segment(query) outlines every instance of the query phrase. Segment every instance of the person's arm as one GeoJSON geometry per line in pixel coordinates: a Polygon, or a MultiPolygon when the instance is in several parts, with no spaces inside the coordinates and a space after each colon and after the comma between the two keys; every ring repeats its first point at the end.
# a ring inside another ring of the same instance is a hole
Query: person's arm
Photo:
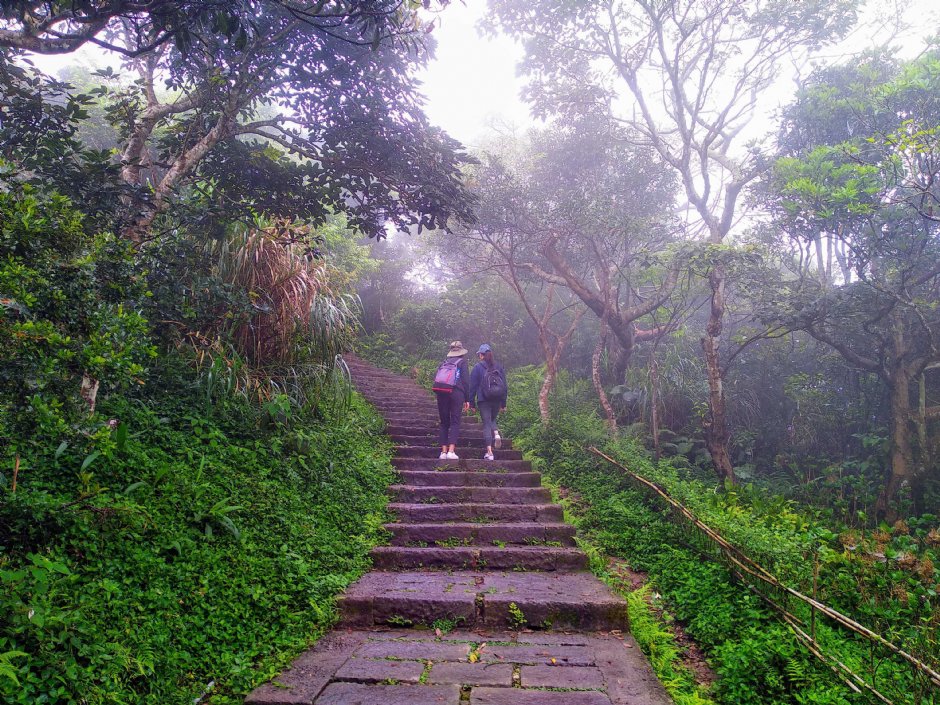
{"type": "Polygon", "coordinates": [[[476,408],[476,399],[479,389],[481,375],[478,370],[482,366],[478,363],[473,369],[470,375],[470,387],[467,399],[471,408],[476,408]]]}
{"type": "Polygon", "coordinates": [[[471,407],[469,390],[471,385],[468,382],[468,377],[472,377],[469,371],[469,367],[466,359],[463,359],[460,364],[463,369],[462,376],[462,380],[465,386],[464,385],[465,396],[464,411],[467,411],[471,407]]]}

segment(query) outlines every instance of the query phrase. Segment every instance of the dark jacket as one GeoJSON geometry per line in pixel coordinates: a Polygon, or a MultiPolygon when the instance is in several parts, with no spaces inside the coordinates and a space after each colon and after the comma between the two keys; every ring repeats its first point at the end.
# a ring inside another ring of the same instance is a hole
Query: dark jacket
{"type": "Polygon", "coordinates": [[[465,401],[469,398],[470,382],[470,372],[466,356],[460,358],[458,365],[459,379],[457,382],[455,389],[459,389],[463,393],[465,401]]]}
{"type": "MultiPolygon", "coordinates": [[[[470,384],[468,400],[470,403],[471,407],[476,407],[479,395],[479,401],[498,402],[503,406],[507,403],[505,394],[501,399],[488,399],[484,397],[482,387],[485,372],[488,368],[487,362],[479,362],[474,366],[470,376],[470,384]]],[[[494,366],[502,372],[504,381],[506,378],[504,368],[494,361],[494,366]]]]}

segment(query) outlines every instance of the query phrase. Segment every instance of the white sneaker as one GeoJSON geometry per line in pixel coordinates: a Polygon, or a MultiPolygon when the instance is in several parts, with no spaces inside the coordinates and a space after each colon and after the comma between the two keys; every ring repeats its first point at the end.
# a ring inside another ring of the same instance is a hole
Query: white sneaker
{"type": "Polygon", "coordinates": [[[495,456],[491,453],[488,453],[484,454],[483,459],[487,461],[493,461],[495,456]]]}
{"type": "Polygon", "coordinates": [[[456,460],[460,458],[458,457],[456,453],[452,452],[448,452],[444,457],[449,460],[456,460]]]}
{"type": "Polygon", "coordinates": [[[445,452],[441,452],[438,458],[442,460],[447,459],[447,453],[445,452]]]}
{"type": "Polygon", "coordinates": [[[498,429],[494,429],[494,441],[493,446],[497,449],[501,448],[502,440],[500,435],[498,429]]]}

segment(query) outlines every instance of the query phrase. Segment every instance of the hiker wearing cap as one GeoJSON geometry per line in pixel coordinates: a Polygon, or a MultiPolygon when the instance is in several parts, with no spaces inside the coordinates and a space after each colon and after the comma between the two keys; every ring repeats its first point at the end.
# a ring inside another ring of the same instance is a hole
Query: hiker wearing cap
{"type": "Polygon", "coordinates": [[[505,410],[508,392],[504,368],[496,362],[490,344],[484,343],[479,348],[477,354],[480,362],[474,366],[470,379],[469,406],[479,410],[483,426],[483,440],[486,450],[483,458],[490,461],[494,460],[493,448],[500,449],[501,439],[495,423],[500,410],[505,410]]]}
{"type": "Polygon", "coordinates": [[[459,341],[452,341],[446,357],[437,370],[432,388],[436,395],[440,420],[439,441],[441,445],[440,459],[454,460],[459,459],[455,451],[459,439],[461,414],[470,407],[467,401],[469,390],[469,369],[465,357],[469,351],[459,341]]]}

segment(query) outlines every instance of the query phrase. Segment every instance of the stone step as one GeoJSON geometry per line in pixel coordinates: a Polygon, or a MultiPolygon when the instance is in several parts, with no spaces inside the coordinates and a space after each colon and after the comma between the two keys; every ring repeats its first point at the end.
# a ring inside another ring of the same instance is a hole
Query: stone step
{"type": "MultiPolygon", "coordinates": [[[[394,439],[397,436],[419,436],[427,438],[437,438],[438,428],[416,425],[386,424],[385,432],[394,439]]],[[[461,424],[460,439],[465,441],[473,439],[478,441],[483,439],[482,424],[470,425],[469,429],[467,425],[461,424]]]]}
{"type": "Polygon", "coordinates": [[[544,504],[552,502],[549,488],[537,487],[467,487],[425,486],[417,487],[405,485],[390,485],[389,490],[397,502],[406,503],[426,503],[430,504],[461,503],[533,504],[544,504]]]}
{"type": "Polygon", "coordinates": [[[394,523],[382,525],[391,535],[391,545],[404,546],[439,546],[446,547],[463,545],[490,546],[517,545],[574,546],[575,529],[571,525],[562,523],[540,522],[499,522],[487,523],[456,522],[452,523],[428,523],[416,524],[394,523]]]}
{"type": "Polygon", "coordinates": [[[390,388],[406,388],[423,393],[428,393],[427,389],[412,378],[406,378],[399,375],[389,374],[354,373],[352,376],[353,382],[357,387],[361,387],[365,391],[381,394],[390,388]]]}
{"type": "MultiPolygon", "coordinates": [[[[437,455],[440,451],[440,446],[437,442],[438,436],[436,431],[418,436],[385,432],[397,446],[428,448],[437,448],[437,455]]],[[[477,453],[482,451],[482,439],[474,445],[468,445],[465,439],[461,438],[457,446],[458,457],[464,450],[464,454],[471,458],[477,453]]],[[[512,449],[512,444],[509,439],[503,438],[500,450],[495,451],[496,457],[500,457],[500,453],[512,449]]],[[[517,459],[510,455],[505,459],[517,459]]]]}
{"type": "Polygon", "coordinates": [[[536,546],[479,547],[463,546],[448,548],[435,547],[422,548],[399,546],[375,547],[371,554],[374,568],[378,570],[403,571],[424,569],[466,570],[586,571],[588,567],[588,556],[578,548],[536,546]]]}
{"type": "Polygon", "coordinates": [[[420,395],[409,393],[400,395],[385,395],[379,396],[372,394],[362,394],[366,399],[377,408],[384,412],[391,412],[397,410],[438,410],[436,398],[429,395],[420,395]]]}
{"type": "Polygon", "coordinates": [[[484,503],[424,504],[390,503],[388,507],[395,515],[400,523],[423,523],[470,522],[479,524],[486,522],[504,523],[519,522],[541,522],[554,523],[563,521],[563,508],[556,504],[502,504],[484,503]]]}
{"type": "Polygon", "coordinates": [[[377,377],[369,379],[362,377],[355,377],[354,384],[361,393],[378,398],[391,398],[397,394],[421,396],[431,396],[428,390],[415,382],[408,380],[403,381],[377,377]]]}
{"type": "MultiPolygon", "coordinates": [[[[440,445],[400,445],[395,448],[395,455],[399,458],[406,458],[413,457],[438,459],[440,451],[440,445]]],[[[497,461],[510,460],[522,460],[522,455],[521,451],[506,449],[507,442],[504,438],[502,449],[494,450],[494,454],[497,461]]],[[[482,452],[482,447],[457,446],[456,453],[462,458],[473,458],[482,452]]]]}
{"type": "Polygon", "coordinates": [[[377,625],[432,625],[436,620],[447,619],[457,622],[462,628],[515,628],[594,630],[625,630],[628,625],[626,603],[592,575],[584,572],[530,572],[474,571],[450,573],[371,571],[350,587],[338,601],[343,627],[371,627],[377,625]]]}
{"type": "MultiPolygon", "coordinates": [[[[382,414],[387,426],[413,426],[437,432],[441,420],[436,412],[432,415],[394,414],[382,414]]],[[[482,430],[482,423],[477,417],[464,417],[461,422],[461,428],[478,427],[482,430]]]]}
{"type": "Polygon", "coordinates": [[[437,417],[437,403],[432,398],[425,401],[403,402],[402,400],[383,402],[377,402],[366,397],[366,399],[383,417],[387,414],[428,414],[437,417]]]}
{"type": "MultiPolygon", "coordinates": [[[[383,418],[389,423],[406,423],[413,422],[430,423],[434,424],[439,423],[439,414],[436,408],[432,410],[406,410],[382,411],[383,418]]],[[[465,415],[464,420],[469,421],[471,417],[465,415]]]]}
{"type": "Polygon", "coordinates": [[[449,471],[433,471],[400,469],[398,474],[403,485],[417,486],[488,487],[539,487],[541,479],[540,473],[530,472],[521,472],[449,471]]]}
{"type": "Polygon", "coordinates": [[[398,470],[418,470],[441,471],[445,468],[455,468],[461,470],[475,470],[493,472],[515,473],[531,471],[531,462],[524,460],[510,460],[502,458],[490,461],[482,458],[484,448],[471,449],[466,453],[457,460],[443,460],[438,457],[392,457],[392,463],[398,470]]]}

